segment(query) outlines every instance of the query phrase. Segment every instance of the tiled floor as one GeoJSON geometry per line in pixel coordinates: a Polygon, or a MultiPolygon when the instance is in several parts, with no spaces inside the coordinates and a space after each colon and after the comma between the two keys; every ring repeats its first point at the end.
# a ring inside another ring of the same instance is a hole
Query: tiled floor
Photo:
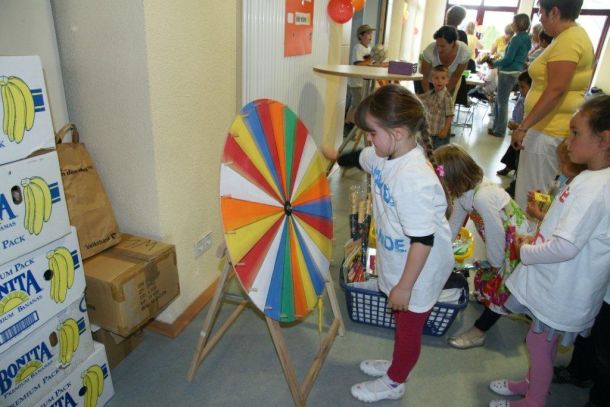
{"type": "MultiPolygon", "coordinates": [[[[178,338],[173,339],[147,332],[141,345],[112,371],[116,394],[108,406],[291,406],[292,400],[265,323],[257,312],[247,309],[201,365],[192,383],[187,383],[186,376],[206,310],[201,313],[178,338]]],[[[379,406],[458,406],[465,407],[485,406],[495,396],[486,388],[490,380],[504,377],[519,378],[526,372],[528,361],[523,340],[528,327],[525,322],[503,318],[489,333],[485,347],[462,351],[451,348],[446,344],[446,337],[470,327],[482,310],[480,305],[471,303],[458,317],[444,337],[424,337],[421,357],[406,386],[407,391],[403,400],[379,402],[379,406]]],[[[341,248],[348,236],[347,222],[349,207],[347,198],[350,186],[363,182],[363,175],[355,169],[344,172],[336,172],[330,177],[335,223],[334,261],[331,270],[347,331],[346,335],[336,339],[308,398],[308,406],[348,406],[365,405],[350,397],[350,385],[367,379],[358,369],[359,362],[366,358],[390,358],[394,331],[351,322],[347,317],[343,290],[336,284],[342,255],[341,248]]],[[[474,127],[471,132],[458,129],[454,142],[464,145],[480,164],[491,181],[507,184],[509,180],[494,175],[503,166],[498,162],[508,144],[508,138],[502,139],[486,135],[487,112],[478,108],[473,118],[474,127]]],[[[320,344],[315,315],[311,314],[304,322],[283,328],[289,352],[300,380],[304,377],[320,344]]],[[[587,391],[566,385],[552,385],[547,406],[581,406],[587,401],[587,391]]],[[[220,323],[236,306],[230,303],[223,306],[219,319],[220,323]]],[[[569,358],[569,350],[560,350],[558,363],[565,363],[569,358]]],[[[475,257],[481,258],[482,246],[478,241],[475,257]]],[[[325,306],[325,312],[329,321],[329,307],[325,306]]]]}

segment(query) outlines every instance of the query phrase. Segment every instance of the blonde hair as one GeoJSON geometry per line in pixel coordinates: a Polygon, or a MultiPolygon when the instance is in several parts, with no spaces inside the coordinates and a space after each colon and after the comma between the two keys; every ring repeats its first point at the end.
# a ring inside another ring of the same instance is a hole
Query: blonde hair
{"type": "Polygon", "coordinates": [[[470,23],[469,21],[466,27],[466,30],[467,34],[474,35],[475,33],[476,26],[474,22],[471,21],[470,23]]]}
{"type": "Polygon", "coordinates": [[[577,175],[581,172],[587,169],[587,164],[576,164],[570,160],[569,153],[566,140],[564,139],[557,147],[556,151],[558,159],[560,163],[565,163],[567,166],[569,171],[575,175],[577,175]]]}
{"type": "Polygon", "coordinates": [[[459,197],[466,192],[476,187],[483,180],[483,170],[466,151],[460,146],[456,144],[449,144],[437,148],[433,153],[437,163],[443,166],[444,172],[444,177],[450,196],[454,199],[459,197]]]}

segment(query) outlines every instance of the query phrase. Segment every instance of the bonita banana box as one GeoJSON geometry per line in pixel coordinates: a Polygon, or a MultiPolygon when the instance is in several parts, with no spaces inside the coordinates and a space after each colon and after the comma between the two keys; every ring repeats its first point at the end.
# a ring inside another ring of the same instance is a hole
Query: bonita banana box
{"type": "Polygon", "coordinates": [[[0,354],[0,407],[32,406],[48,393],[70,373],[93,353],[93,341],[87,316],[85,300],[82,296],[33,332],[0,354]]]}
{"type": "Polygon", "coordinates": [[[70,226],[57,155],[54,150],[41,155],[12,163],[0,166],[0,264],[4,264],[11,260],[33,251],[70,233],[70,226]]]}
{"type": "Polygon", "coordinates": [[[0,130],[0,164],[19,160],[27,157],[36,150],[55,147],[54,134],[49,108],[49,101],[46,91],[41,61],[38,56],[0,56],[0,122],[2,126],[0,130]]]}
{"type": "Polygon", "coordinates": [[[94,353],[84,362],[73,370],[73,371],[63,382],[58,385],[35,405],[37,407],[58,407],[103,406],[111,399],[114,394],[114,390],[106,357],[104,345],[94,342],[94,353]]]}
{"type": "Polygon", "coordinates": [[[68,305],[81,298],[85,287],[85,281],[76,230],[73,226],[71,233],[35,251],[0,266],[0,354],[40,326],[68,305]]]}
{"type": "Polygon", "coordinates": [[[179,293],[179,282],[175,249],[173,245],[136,236],[124,234],[119,244],[85,260],[84,265],[85,269],[87,305],[91,322],[105,329],[124,337],[128,336],[160,313],[179,293]]]}

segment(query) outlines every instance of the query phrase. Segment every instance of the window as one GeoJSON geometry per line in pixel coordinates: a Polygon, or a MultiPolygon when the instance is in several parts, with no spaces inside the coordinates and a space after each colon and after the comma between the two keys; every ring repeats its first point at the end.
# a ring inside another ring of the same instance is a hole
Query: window
{"type": "Polygon", "coordinates": [[[591,10],[607,10],[608,8],[608,1],[606,0],[584,0],[583,3],[582,9],[591,10]]]}
{"type": "MultiPolygon", "coordinates": [[[[585,0],[579,17],[576,22],[585,29],[593,45],[596,59],[599,59],[603,44],[608,32],[610,24],[610,10],[608,0],[585,0]]],[[[533,8],[532,25],[539,23],[539,7],[533,8]]]]}
{"type": "Polygon", "coordinates": [[[466,25],[471,21],[475,22],[477,35],[484,47],[483,52],[489,51],[493,43],[499,36],[503,35],[505,26],[511,23],[515,14],[517,13],[519,5],[519,0],[470,0],[466,1],[462,0],[450,0],[447,4],[447,8],[453,5],[461,5],[466,9],[467,15],[459,29],[465,30],[466,25]]]}
{"type": "Polygon", "coordinates": [[[484,0],[483,5],[487,7],[511,7],[518,8],[519,4],[519,0],[484,0]]]}

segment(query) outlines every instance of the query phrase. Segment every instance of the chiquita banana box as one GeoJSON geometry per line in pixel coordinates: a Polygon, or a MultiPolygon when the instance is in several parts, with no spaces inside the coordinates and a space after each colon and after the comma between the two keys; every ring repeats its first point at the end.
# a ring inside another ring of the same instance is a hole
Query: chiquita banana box
{"type": "Polygon", "coordinates": [[[82,297],[85,286],[85,280],[76,230],[73,226],[71,233],[51,243],[25,255],[0,266],[0,353],[21,340],[67,306],[82,297]]]}
{"type": "Polygon", "coordinates": [[[57,314],[40,327],[0,354],[0,406],[6,407],[29,406],[34,405],[50,392],[93,353],[93,341],[87,316],[85,300],[83,296],[57,314]]]}
{"type": "Polygon", "coordinates": [[[1,56],[0,61],[0,121],[2,125],[0,132],[0,164],[19,160],[27,157],[33,152],[42,148],[55,148],[54,135],[49,108],[49,100],[46,92],[41,62],[39,56],[1,56]]]}
{"type": "Polygon", "coordinates": [[[70,226],[57,155],[54,150],[31,158],[0,166],[0,264],[3,264],[41,247],[70,233],[70,226]]]}
{"type": "Polygon", "coordinates": [[[77,367],[58,385],[48,394],[35,404],[36,407],[88,407],[103,406],[111,399],[114,394],[114,390],[104,347],[101,343],[94,342],[94,352],[87,360],[77,367]]]}

